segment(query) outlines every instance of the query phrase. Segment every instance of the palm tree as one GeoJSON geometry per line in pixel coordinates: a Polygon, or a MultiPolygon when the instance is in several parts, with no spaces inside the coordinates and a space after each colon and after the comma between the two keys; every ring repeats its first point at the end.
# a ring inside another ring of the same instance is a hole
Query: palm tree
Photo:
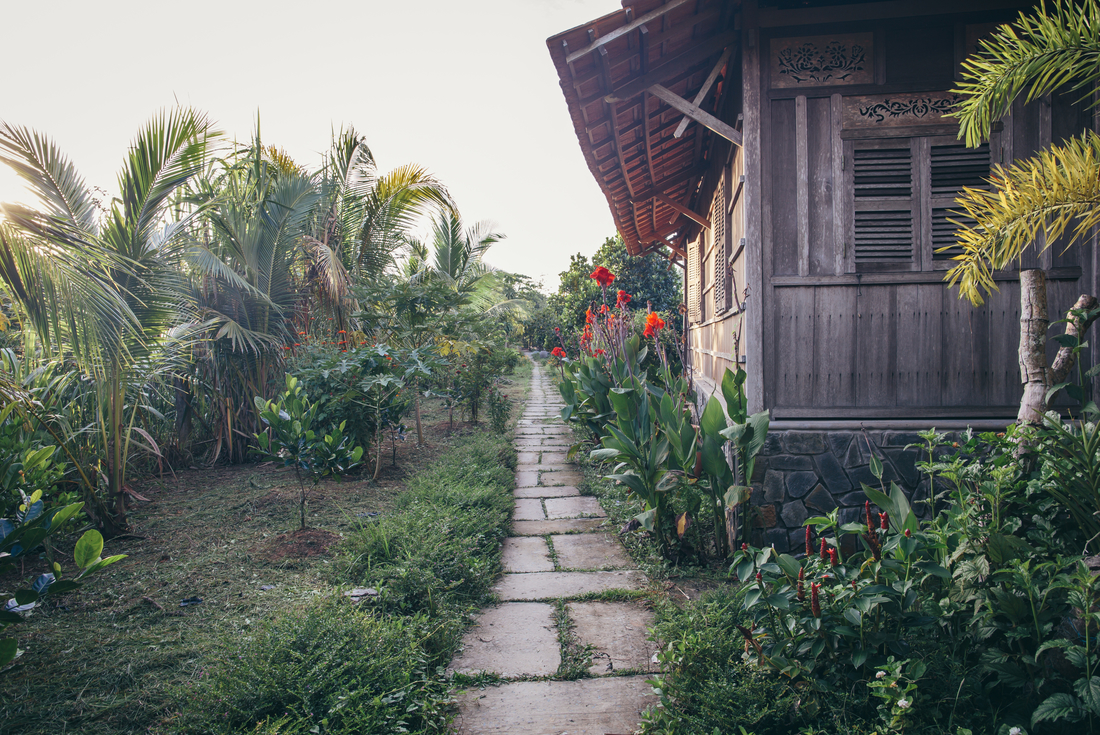
{"type": "Polygon", "coordinates": [[[184,294],[177,264],[189,218],[173,219],[169,212],[173,197],[203,166],[209,140],[214,136],[205,117],[190,110],[178,109],[155,116],[137,135],[118,178],[119,196],[102,210],[74,168],[44,136],[16,126],[0,123],[0,160],[14,168],[38,197],[38,209],[8,206],[3,210],[15,229],[8,229],[3,247],[7,260],[0,276],[34,328],[56,351],[69,350],[95,382],[98,399],[100,448],[106,455],[108,490],[118,528],[125,525],[126,468],[139,402],[134,401],[127,416],[126,392],[140,366],[148,364],[178,317],[184,294]],[[72,284],[58,279],[75,278],[72,284]]]}

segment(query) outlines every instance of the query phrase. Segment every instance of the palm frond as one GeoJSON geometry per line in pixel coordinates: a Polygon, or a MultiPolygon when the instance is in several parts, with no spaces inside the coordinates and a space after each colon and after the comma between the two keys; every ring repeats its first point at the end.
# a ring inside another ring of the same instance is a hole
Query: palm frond
{"type": "Polygon", "coordinates": [[[975,223],[965,227],[960,219],[957,241],[964,251],[955,258],[959,263],[947,272],[945,280],[975,305],[983,303],[982,294],[997,290],[993,275],[995,270],[1006,268],[1028,248],[1042,242],[1044,249],[1064,235],[1069,235],[1067,247],[1089,236],[1092,228],[1100,224],[1100,135],[1090,130],[1079,138],[1069,139],[1064,145],[1054,146],[1031,159],[1020,161],[1007,168],[996,167],[992,176],[993,190],[966,189],[956,202],[975,223]]]}
{"type": "Polygon", "coordinates": [[[84,232],[95,233],[97,228],[98,204],[73,164],[66,158],[49,138],[29,129],[0,122],[0,162],[9,166],[27,183],[38,198],[46,214],[56,220],[63,221],[84,232]]]}
{"type": "Polygon", "coordinates": [[[1054,0],[1049,3],[1044,2],[1037,13],[1022,12],[1013,24],[1001,26],[990,38],[981,41],[978,53],[965,60],[962,65],[963,80],[954,91],[965,96],[954,115],[960,120],[960,135],[971,148],[988,139],[993,122],[1007,114],[1014,99],[1024,92],[1028,102],[1063,86],[1088,96],[1100,73],[1100,3],[1090,0],[1080,5],[1070,0],[1054,0]]]}

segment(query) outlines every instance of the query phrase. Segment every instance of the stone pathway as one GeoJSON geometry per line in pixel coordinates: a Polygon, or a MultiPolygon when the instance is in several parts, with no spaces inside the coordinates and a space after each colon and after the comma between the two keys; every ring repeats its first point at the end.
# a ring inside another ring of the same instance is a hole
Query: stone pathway
{"type": "Polygon", "coordinates": [[[625,735],[635,730],[642,711],[657,701],[646,681],[655,647],[646,638],[653,614],[638,602],[569,601],[590,593],[646,588],[646,575],[634,569],[595,498],[580,496],[577,487],[583,476],[565,457],[573,435],[560,419],[562,403],[555,386],[536,363],[527,408],[516,430],[518,455],[512,537],[505,540],[503,550],[505,573],[494,589],[503,603],[482,611],[464,639],[463,650],[452,662],[450,670],[465,673],[491,672],[509,681],[497,686],[469,690],[460,701],[457,731],[462,735],[505,733],[516,735],[625,735]],[[557,612],[562,604],[573,635],[580,645],[593,647],[589,678],[567,681],[558,679],[562,658],[557,612]]]}

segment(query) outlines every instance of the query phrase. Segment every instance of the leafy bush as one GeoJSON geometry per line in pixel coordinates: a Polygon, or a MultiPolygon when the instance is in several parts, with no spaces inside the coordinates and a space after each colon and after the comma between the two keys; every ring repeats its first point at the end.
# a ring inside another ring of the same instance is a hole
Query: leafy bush
{"type": "Polygon", "coordinates": [[[350,733],[438,731],[446,723],[447,683],[430,669],[427,655],[418,642],[428,634],[430,623],[425,616],[383,616],[355,608],[347,601],[327,599],[283,614],[240,637],[225,641],[221,659],[212,667],[199,691],[199,706],[193,710],[197,722],[183,724],[183,732],[350,733]]]}

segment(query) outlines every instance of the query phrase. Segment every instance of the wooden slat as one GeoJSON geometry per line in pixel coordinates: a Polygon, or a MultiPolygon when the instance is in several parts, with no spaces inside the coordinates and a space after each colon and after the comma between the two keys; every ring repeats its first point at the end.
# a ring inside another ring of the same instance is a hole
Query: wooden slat
{"type": "Polygon", "coordinates": [[[786,289],[775,293],[775,367],[773,375],[777,379],[775,403],[784,405],[803,406],[812,405],[813,395],[815,340],[815,288],[810,288],[786,289]]]}
{"type": "Polygon", "coordinates": [[[722,51],[728,46],[735,44],[740,34],[736,32],[730,32],[712,38],[697,44],[693,44],[685,51],[662,62],[647,73],[617,87],[609,94],[609,101],[624,101],[633,98],[656,83],[665,83],[683,74],[713,55],[722,51]]]}
{"type": "Polygon", "coordinates": [[[701,225],[708,230],[712,228],[711,220],[704,216],[698,214],[686,206],[678,203],[663,194],[656,194],[654,198],[701,225]]]}
{"type": "Polygon", "coordinates": [[[807,99],[803,94],[795,97],[795,139],[796,203],[797,261],[798,274],[804,277],[809,275],[809,176],[807,116],[807,99]]]}
{"type": "Polygon", "coordinates": [[[869,407],[896,406],[897,374],[896,341],[898,337],[896,326],[896,286],[859,286],[857,290],[857,305],[856,348],[860,359],[857,370],[857,405],[869,407]]]}
{"type": "Polygon", "coordinates": [[[742,134],[712,115],[683,99],[660,84],[654,84],[648,88],[648,91],[679,111],[692,118],[704,126],[738,146],[742,145],[742,134]]]}
{"type": "MultiPolygon", "coordinates": [[[[712,69],[693,101],[694,105],[698,106],[702,104],[722,69],[728,61],[732,53],[732,48],[727,47],[718,61],[712,69]]],[[[675,138],[680,138],[683,134],[691,120],[688,116],[684,116],[672,135],[675,138]]]]}
{"type": "Polygon", "coordinates": [[[664,15],[674,9],[695,0],[670,0],[666,4],[594,40],[584,47],[567,55],[566,62],[571,63],[614,40],[621,37],[642,26],[664,15]]]}
{"type": "Polygon", "coordinates": [[[857,355],[855,342],[856,334],[856,287],[842,287],[838,288],[816,288],[814,309],[817,316],[814,340],[814,362],[815,368],[812,397],[813,405],[854,406],[856,393],[855,379],[857,355]]]}

